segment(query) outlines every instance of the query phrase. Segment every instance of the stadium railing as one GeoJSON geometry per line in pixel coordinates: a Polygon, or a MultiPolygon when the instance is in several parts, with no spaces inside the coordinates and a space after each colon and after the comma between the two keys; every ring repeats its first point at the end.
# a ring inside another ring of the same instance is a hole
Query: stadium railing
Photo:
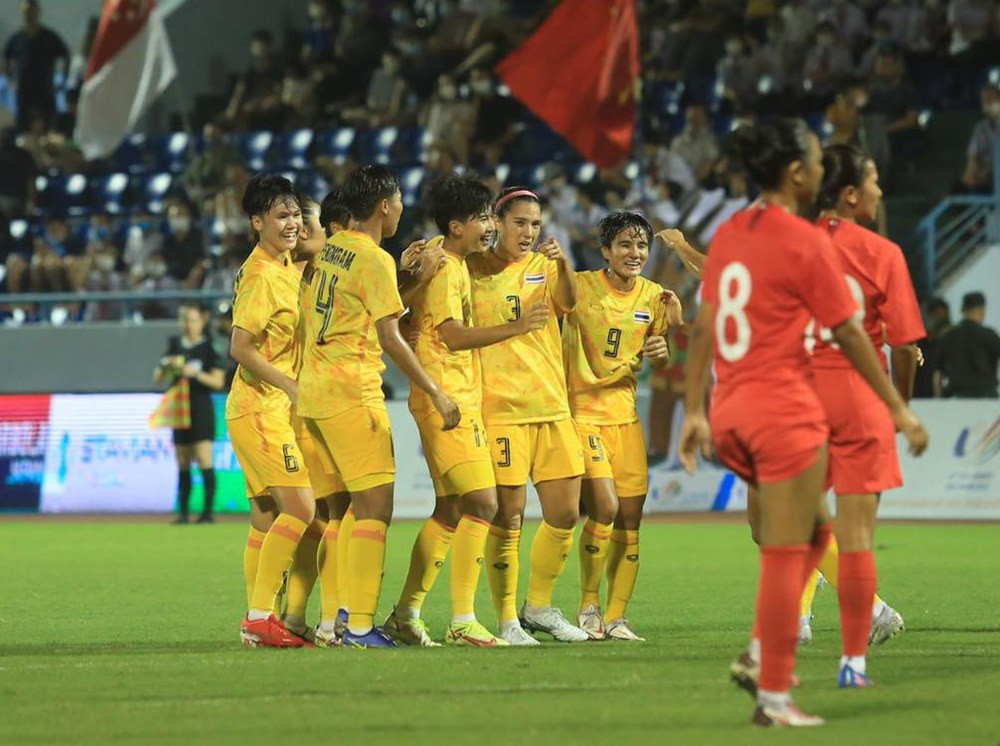
{"type": "MultiPolygon", "coordinates": [[[[50,293],[32,293],[0,295],[0,300],[5,306],[18,307],[31,306],[35,308],[35,315],[40,322],[63,323],[52,315],[55,309],[79,304],[100,303],[118,303],[118,318],[105,318],[94,322],[134,322],[138,320],[133,314],[145,303],[195,302],[220,312],[227,310],[232,300],[232,293],[228,291],[190,289],[188,290],[84,292],[50,293]],[[218,308],[211,304],[226,303],[227,309],[218,308]]],[[[68,317],[63,317],[62,321],[69,321],[68,317]]]]}
{"type": "Polygon", "coordinates": [[[1000,137],[994,141],[994,173],[992,194],[976,195],[952,195],[941,200],[918,224],[917,231],[924,253],[924,266],[926,287],[932,290],[960,266],[976,251],[984,246],[1000,242],[1000,137]]]}

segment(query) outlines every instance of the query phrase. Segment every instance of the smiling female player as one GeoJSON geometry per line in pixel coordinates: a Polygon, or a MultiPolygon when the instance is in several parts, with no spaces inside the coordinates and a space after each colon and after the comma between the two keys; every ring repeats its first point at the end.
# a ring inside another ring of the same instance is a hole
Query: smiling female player
{"type": "Polygon", "coordinates": [[[298,647],[306,642],[291,632],[273,614],[275,600],[301,538],[314,517],[315,503],[307,471],[292,427],[292,412],[297,396],[296,376],[300,352],[296,336],[299,317],[299,287],[301,275],[290,254],[299,241],[302,223],[299,199],[292,184],[284,177],[262,174],[249,180],[242,205],[260,239],[236,277],[230,354],[239,365],[226,405],[226,419],[233,447],[244,473],[247,495],[251,502],[251,528],[244,557],[249,609],[241,628],[241,638],[247,646],[298,647]]]}
{"type": "Polygon", "coordinates": [[[584,471],[583,452],[570,414],[557,318],[576,307],[576,275],[563,248],[551,237],[536,247],[541,228],[541,210],[538,196],[523,187],[505,188],[494,205],[498,226],[498,242],[492,250],[468,258],[475,326],[498,326],[535,313],[539,304],[550,312],[544,327],[480,350],[483,385],[482,412],[488,434],[497,486],[499,508],[486,545],[486,568],[498,617],[500,635],[512,645],[539,645],[525,630],[546,632],[564,643],[588,641],[587,633],[570,623],[552,603],[552,592],[572,546],[574,528],[579,516],[580,478],[584,471]],[[529,475],[538,492],[544,518],[531,547],[531,570],[527,597],[519,621],[516,603],[520,537],[529,475]]]}
{"type": "Polygon", "coordinates": [[[631,212],[614,212],[599,222],[602,255],[609,264],[604,270],[577,273],[577,305],[564,319],[562,341],[570,405],[586,460],[581,492],[588,517],[583,527],[579,549],[582,595],[578,623],[594,639],[643,640],[631,630],[624,613],[632,595],[639,567],[639,528],[648,485],[648,472],[645,439],[636,408],[636,375],[646,358],[657,368],[668,363],[669,350],[665,337],[670,325],[682,324],[682,310],[677,297],[640,275],[647,261],[654,232],[645,217],[631,212]],[[606,569],[608,580],[606,613],[602,613],[599,590],[606,569]]]}
{"type": "Polygon", "coordinates": [[[680,456],[688,471],[695,471],[697,451],[713,442],[721,461],[756,488],[761,566],[757,610],[761,650],[756,709],[752,721],[756,725],[810,726],[822,724],[823,719],[801,713],[789,696],[794,665],[799,602],[804,584],[826,547],[830,525],[822,494],[827,471],[828,429],[825,412],[813,386],[808,355],[801,341],[811,318],[827,328],[850,361],[890,409],[894,421],[916,454],[925,449],[928,435],[885,376],[860,324],[853,318],[856,309],[828,236],[796,215],[814,202],[823,174],[819,141],[800,120],[775,120],[769,123],[742,127],[733,134],[734,153],[763,194],[757,203],[724,223],[716,233],[704,267],[703,301],[693,330],[687,374],[686,415],[680,438],[680,456]],[[709,421],[705,413],[705,396],[713,363],[718,378],[709,421]]]}

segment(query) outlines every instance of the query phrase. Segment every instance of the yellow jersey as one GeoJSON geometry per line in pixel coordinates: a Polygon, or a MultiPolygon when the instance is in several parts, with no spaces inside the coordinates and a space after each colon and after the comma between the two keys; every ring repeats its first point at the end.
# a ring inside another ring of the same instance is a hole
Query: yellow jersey
{"type": "Polygon", "coordinates": [[[367,235],[354,231],[341,231],[331,237],[319,255],[308,286],[302,291],[303,337],[303,359],[299,379],[297,413],[305,418],[324,419],[361,406],[385,408],[381,374],[385,368],[375,322],[387,317],[400,315],[404,309],[398,292],[394,259],[367,235]]]}
{"type": "MultiPolygon", "coordinates": [[[[478,350],[451,351],[438,334],[438,326],[451,319],[468,326],[472,326],[471,283],[465,260],[461,257],[446,252],[444,264],[410,304],[413,320],[420,332],[415,353],[427,372],[458,406],[463,415],[478,417],[481,409],[482,387],[478,350]]],[[[430,397],[416,386],[411,386],[409,405],[411,412],[418,418],[428,412],[436,411],[430,397]]]]}
{"type": "Polygon", "coordinates": [[[663,287],[640,276],[632,290],[623,292],[612,287],[604,271],[577,273],[577,303],[575,309],[567,315],[563,324],[562,341],[565,371],[573,417],[577,421],[603,425],[629,424],[638,420],[635,398],[637,375],[642,365],[642,349],[647,337],[655,335],[665,336],[668,328],[663,287]]]}
{"type": "Polygon", "coordinates": [[[518,261],[499,268],[491,253],[471,255],[466,261],[471,281],[473,317],[476,326],[489,327],[517,320],[523,311],[540,302],[548,304],[551,312],[548,323],[543,329],[520,335],[479,350],[483,388],[482,413],[485,424],[522,424],[560,421],[570,417],[561,351],[558,318],[566,310],[558,307],[554,296],[558,275],[557,263],[533,251],[518,261]]]}
{"type": "MultiPolygon", "coordinates": [[[[279,259],[272,257],[258,245],[251,253],[238,272],[234,285],[233,326],[246,330],[253,335],[257,349],[268,362],[284,374],[294,379],[299,369],[301,349],[297,339],[297,327],[299,319],[299,287],[301,275],[288,254],[279,259]]],[[[237,369],[226,403],[226,419],[235,419],[251,413],[290,413],[291,402],[283,391],[258,379],[241,365],[237,369]]]]}

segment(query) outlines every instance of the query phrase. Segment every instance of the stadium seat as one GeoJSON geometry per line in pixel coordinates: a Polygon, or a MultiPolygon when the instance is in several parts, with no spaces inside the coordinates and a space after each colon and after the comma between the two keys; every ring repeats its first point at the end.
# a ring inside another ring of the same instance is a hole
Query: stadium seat
{"type": "Polygon", "coordinates": [[[411,205],[415,203],[419,197],[420,191],[425,175],[425,170],[421,167],[413,167],[401,171],[399,175],[402,196],[404,204],[411,205]]]}
{"type": "Polygon", "coordinates": [[[276,154],[275,158],[279,167],[288,167],[296,169],[306,169],[310,165],[308,154],[315,138],[315,132],[310,129],[300,129],[278,135],[275,145],[276,154]]]}
{"type": "Polygon", "coordinates": [[[356,131],[349,127],[342,127],[321,133],[316,136],[316,154],[329,156],[339,159],[344,159],[349,155],[356,139],[356,131]]]}
{"type": "Polygon", "coordinates": [[[403,163],[426,163],[431,139],[430,132],[423,128],[416,127],[400,130],[393,153],[394,160],[403,163]]]}
{"type": "Polygon", "coordinates": [[[149,175],[144,184],[144,199],[146,206],[151,213],[158,214],[162,212],[164,205],[164,201],[168,195],[173,184],[173,178],[171,174],[164,172],[149,175]]]}
{"type": "Polygon", "coordinates": [[[126,210],[128,189],[130,181],[128,174],[119,172],[110,174],[96,178],[92,185],[92,205],[96,210],[114,215],[120,214],[126,210]]]}
{"type": "Polygon", "coordinates": [[[252,171],[260,171],[266,168],[268,154],[272,146],[274,139],[273,133],[269,131],[259,131],[244,135],[239,138],[239,149],[244,156],[248,167],[252,171]]]}
{"type": "Polygon", "coordinates": [[[69,176],[57,174],[37,176],[35,181],[36,193],[36,211],[43,216],[62,216],[87,214],[87,177],[82,174],[74,174],[69,176]]]}
{"type": "Polygon", "coordinates": [[[10,243],[9,247],[12,253],[30,254],[32,250],[32,244],[33,234],[30,223],[26,220],[20,219],[10,220],[9,229],[10,243]]]}
{"type": "Polygon", "coordinates": [[[123,171],[134,174],[146,173],[150,170],[149,157],[149,151],[147,145],[147,138],[145,134],[137,133],[126,137],[114,152],[112,158],[116,171],[123,171]]]}
{"type": "Polygon", "coordinates": [[[330,190],[330,184],[319,172],[308,170],[299,172],[296,184],[300,191],[308,195],[321,202],[330,190]]]}
{"type": "Polygon", "coordinates": [[[157,167],[174,173],[178,173],[184,170],[188,160],[193,140],[190,134],[186,132],[175,132],[161,138],[157,145],[158,156],[157,161],[157,167]]]}
{"type": "Polygon", "coordinates": [[[389,164],[393,159],[393,150],[399,135],[399,129],[395,127],[384,127],[366,131],[360,135],[360,154],[362,161],[389,164]]]}

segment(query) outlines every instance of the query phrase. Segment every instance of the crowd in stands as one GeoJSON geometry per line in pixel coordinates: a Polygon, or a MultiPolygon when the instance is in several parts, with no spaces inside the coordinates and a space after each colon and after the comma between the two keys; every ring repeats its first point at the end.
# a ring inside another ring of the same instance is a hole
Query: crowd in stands
{"type": "MultiPolygon", "coordinates": [[[[401,176],[407,205],[417,206],[420,186],[436,173],[468,167],[492,179],[494,187],[520,182],[538,189],[547,200],[544,231],[569,245],[580,269],[601,264],[594,227],[606,210],[627,207],[642,209],[657,227],[681,227],[696,245],[705,246],[720,223],[751,200],[744,176],[729,167],[722,141],[735,123],[768,113],[802,115],[829,142],[856,142],[873,154],[884,171],[919,148],[922,110],[944,106],[970,107],[981,101],[984,117],[971,138],[967,168],[955,168],[960,189],[977,192],[992,187],[992,140],[1000,131],[1000,89],[988,84],[990,66],[1000,63],[1000,3],[992,0],[639,0],[644,90],[635,153],[622,167],[602,171],[583,161],[512,97],[493,72],[496,63],[526,38],[557,0],[311,0],[296,33],[279,40],[263,29],[248,39],[252,63],[234,76],[217,109],[193,121],[199,130],[130,136],[109,159],[87,163],[73,141],[74,111],[97,20],[89,25],[76,55],[42,20],[38,2],[24,0],[24,26],[5,43],[9,108],[0,107],[0,293],[135,289],[208,289],[227,293],[252,240],[239,204],[244,185],[252,172],[269,168],[288,174],[302,190],[321,197],[354,166],[370,159],[394,164],[401,176]]],[[[399,243],[434,231],[417,210],[408,210],[399,243]]],[[[663,282],[691,287],[681,268],[661,259],[651,263],[663,282]]],[[[117,314],[115,308],[91,303],[78,314],[94,320],[117,314]]],[[[173,314],[169,303],[142,308],[145,318],[173,314]]]]}

